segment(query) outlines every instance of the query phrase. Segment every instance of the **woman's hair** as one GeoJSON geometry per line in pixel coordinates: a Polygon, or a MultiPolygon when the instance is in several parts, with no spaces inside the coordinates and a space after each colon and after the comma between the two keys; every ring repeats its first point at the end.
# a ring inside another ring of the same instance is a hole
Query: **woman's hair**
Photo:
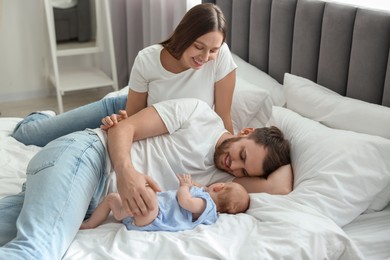
{"type": "Polygon", "coordinates": [[[284,139],[284,136],[280,129],[274,126],[268,127],[258,128],[249,135],[248,134],[248,139],[254,140],[258,144],[263,145],[266,150],[267,150],[267,154],[264,160],[263,165],[264,175],[263,173],[262,177],[267,178],[272,172],[276,170],[280,167],[291,163],[290,154],[290,145],[288,140],[284,139]]]}
{"type": "Polygon", "coordinates": [[[224,43],[226,36],[226,21],[222,11],[217,5],[210,3],[205,3],[194,6],[186,13],[170,37],[166,40],[160,43],[164,46],[171,55],[177,59],[180,59],[185,50],[197,39],[203,35],[214,31],[218,31],[222,33],[224,43]]]}

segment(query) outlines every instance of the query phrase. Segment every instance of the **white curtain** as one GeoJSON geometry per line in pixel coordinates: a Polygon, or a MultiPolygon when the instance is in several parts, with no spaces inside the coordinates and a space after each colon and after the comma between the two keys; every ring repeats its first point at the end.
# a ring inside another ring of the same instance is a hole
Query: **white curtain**
{"type": "Polygon", "coordinates": [[[112,26],[118,78],[119,88],[127,86],[129,76],[134,59],[139,51],[145,47],[162,41],[168,38],[187,10],[197,4],[201,3],[201,0],[110,0],[112,26]]]}

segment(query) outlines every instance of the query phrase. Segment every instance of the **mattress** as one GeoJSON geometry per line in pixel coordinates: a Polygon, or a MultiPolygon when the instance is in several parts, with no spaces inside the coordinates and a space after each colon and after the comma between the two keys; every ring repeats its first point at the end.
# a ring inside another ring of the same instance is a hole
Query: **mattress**
{"type": "MultiPolygon", "coordinates": [[[[202,225],[193,230],[178,232],[151,232],[129,231],[121,224],[116,223],[111,216],[104,224],[93,230],[80,230],[63,259],[166,259],[170,258],[191,259],[281,259],[382,259],[390,257],[390,206],[383,211],[362,215],[342,229],[327,217],[304,205],[295,202],[284,196],[274,196],[266,194],[251,194],[251,205],[247,213],[235,215],[221,214],[216,224],[208,226],[202,225]]],[[[29,161],[40,148],[35,146],[25,146],[9,136],[17,122],[20,118],[0,118],[0,198],[9,195],[19,192],[25,179],[25,170],[29,161]]]]}

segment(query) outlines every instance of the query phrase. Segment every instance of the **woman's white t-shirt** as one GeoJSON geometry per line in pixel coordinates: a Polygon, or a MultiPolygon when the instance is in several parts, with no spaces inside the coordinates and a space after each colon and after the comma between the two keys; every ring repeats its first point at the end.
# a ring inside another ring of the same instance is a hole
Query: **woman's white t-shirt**
{"type": "Polygon", "coordinates": [[[147,47],[139,52],[134,62],[129,81],[129,88],[137,92],[148,92],[147,106],[148,106],[164,100],[179,98],[197,98],[204,101],[212,108],[214,104],[214,84],[223,78],[237,67],[233,59],[230,51],[226,43],[223,43],[219,50],[217,58],[204,64],[202,68],[198,70],[191,69],[191,68],[179,73],[173,73],[168,71],[162,66],[160,57],[163,45],[157,44],[147,47]]]}
{"type": "MultiPolygon", "coordinates": [[[[149,138],[132,143],[131,157],[134,167],[140,172],[150,176],[158,183],[163,190],[177,189],[179,184],[176,174],[191,174],[192,180],[203,185],[207,185],[217,182],[225,182],[232,181],[235,177],[227,173],[216,168],[214,162],[214,157],[215,147],[222,134],[227,132],[221,119],[205,102],[197,99],[176,99],[157,103],[153,105],[162,119],[168,130],[169,134],[149,138]]],[[[111,192],[116,190],[116,180],[115,175],[110,168],[111,173],[107,185],[106,189],[111,192]]],[[[104,145],[106,143],[106,135],[99,129],[93,130],[98,133],[104,145]]]]}

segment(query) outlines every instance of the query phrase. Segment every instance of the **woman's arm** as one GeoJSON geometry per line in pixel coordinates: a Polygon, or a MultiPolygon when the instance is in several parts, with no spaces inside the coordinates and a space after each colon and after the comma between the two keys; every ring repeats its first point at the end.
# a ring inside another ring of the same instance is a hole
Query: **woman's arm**
{"type": "Polygon", "coordinates": [[[291,192],[293,188],[293,173],[292,168],[290,164],[281,167],[269,175],[267,179],[262,178],[258,177],[247,177],[235,178],[233,181],[238,183],[244,186],[249,193],[256,193],[263,192],[271,194],[280,195],[285,195],[291,192]]]}
{"type": "Polygon", "coordinates": [[[226,129],[233,134],[234,134],[232,121],[231,116],[231,111],[233,94],[235,85],[236,77],[236,71],[235,69],[228,74],[222,79],[215,83],[215,101],[214,99],[215,109],[216,113],[221,117],[224,123],[226,129]]]}
{"type": "Polygon", "coordinates": [[[126,111],[128,116],[131,116],[135,114],[141,110],[147,107],[147,101],[148,93],[146,92],[138,92],[134,91],[131,89],[129,89],[128,96],[127,95],[126,111]]]}

